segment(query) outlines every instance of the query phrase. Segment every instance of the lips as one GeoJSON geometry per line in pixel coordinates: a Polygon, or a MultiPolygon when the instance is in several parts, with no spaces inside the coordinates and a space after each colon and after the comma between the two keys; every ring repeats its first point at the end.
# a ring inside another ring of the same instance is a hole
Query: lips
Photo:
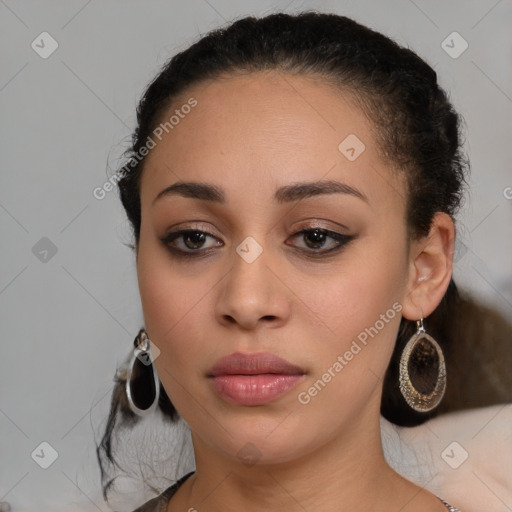
{"type": "Polygon", "coordinates": [[[214,390],[225,401],[241,405],[261,405],[275,400],[293,389],[304,377],[306,371],[271,353],[246,354],[238,352],[221,359],[215,364],[207,375],[211,382],[214,390]]]}
{"type": "Polygon", "coordinates": [[[305,372],[300,368],[273,354],[269,353],[246,354],[237,352],[220,359],[211,369],[209,376],[226,375],[247,375],[270,374],[304,374],[305,372]]]}

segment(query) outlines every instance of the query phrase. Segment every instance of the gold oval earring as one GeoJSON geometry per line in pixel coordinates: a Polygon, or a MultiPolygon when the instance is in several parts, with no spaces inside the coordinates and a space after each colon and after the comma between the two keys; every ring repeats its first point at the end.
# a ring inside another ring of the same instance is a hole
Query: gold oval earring
{"type": "Polygon", "coordinates": [[[399,384],[400,390],[408,405],[417,412],[427,412],[432,410],[440,404],[446,390],[446,366],[443,351],[434,338],[426,333],[423,323],[423,317],[417,323],[417,330],[407,343],[402,353],[399,368],[399,384]],[[438,375],[433,375],[433,371],[438,375]]]}

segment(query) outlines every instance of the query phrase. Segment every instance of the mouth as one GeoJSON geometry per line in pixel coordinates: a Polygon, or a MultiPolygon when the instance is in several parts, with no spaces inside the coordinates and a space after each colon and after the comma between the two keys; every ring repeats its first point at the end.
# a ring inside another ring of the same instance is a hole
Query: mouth
{"type": "Polygon", "coordinates": [[[222,399],[230,403],[242,405],[262,405],[273,401],[286,394],[303,380],[306,373],[303,369],[271,353],[246,354],[238,352],[221,359],[215,364],[207,375],[211,382],[214,390],[222,399]]]}

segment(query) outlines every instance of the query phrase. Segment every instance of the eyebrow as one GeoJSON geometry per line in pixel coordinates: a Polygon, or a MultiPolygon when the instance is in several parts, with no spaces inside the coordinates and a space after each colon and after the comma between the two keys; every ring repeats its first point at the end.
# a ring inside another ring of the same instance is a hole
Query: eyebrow
{"type": "MultiPolygon", "coordinates": [[[[300,200],[320,195],[337,194],[344,194],[354,196],[368,203],[368,198],[360,191],[352,186],[335,181],[318,181],[314,182],[301,182],[281,187],[274,192],[274,199],[280,204],[300,200]]],[[[153,205],[159,200],[165,197],[178,196],[225,204],[226,202],[226,196],[223,189],[215,185],[199,182],[178,182],[165,188],[157,195],[153,201],[153,205]]]]}

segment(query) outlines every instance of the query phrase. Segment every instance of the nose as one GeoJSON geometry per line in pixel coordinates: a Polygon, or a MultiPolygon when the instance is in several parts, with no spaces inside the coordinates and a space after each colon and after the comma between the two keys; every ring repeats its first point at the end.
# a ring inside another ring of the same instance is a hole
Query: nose
{"type": "Polygon", "coordinates": [[[220,291],[217,299],[215,315],[220,323],[227,326],[236,324],[244,329],[252,330],[263,324],[273,327],[282,326],[290,316],[289,290],[277,275],[278,270],[266,255],[264,250],[254,261],[248,262],[235,252],[231,269],[220,283],[220,291]]]}

